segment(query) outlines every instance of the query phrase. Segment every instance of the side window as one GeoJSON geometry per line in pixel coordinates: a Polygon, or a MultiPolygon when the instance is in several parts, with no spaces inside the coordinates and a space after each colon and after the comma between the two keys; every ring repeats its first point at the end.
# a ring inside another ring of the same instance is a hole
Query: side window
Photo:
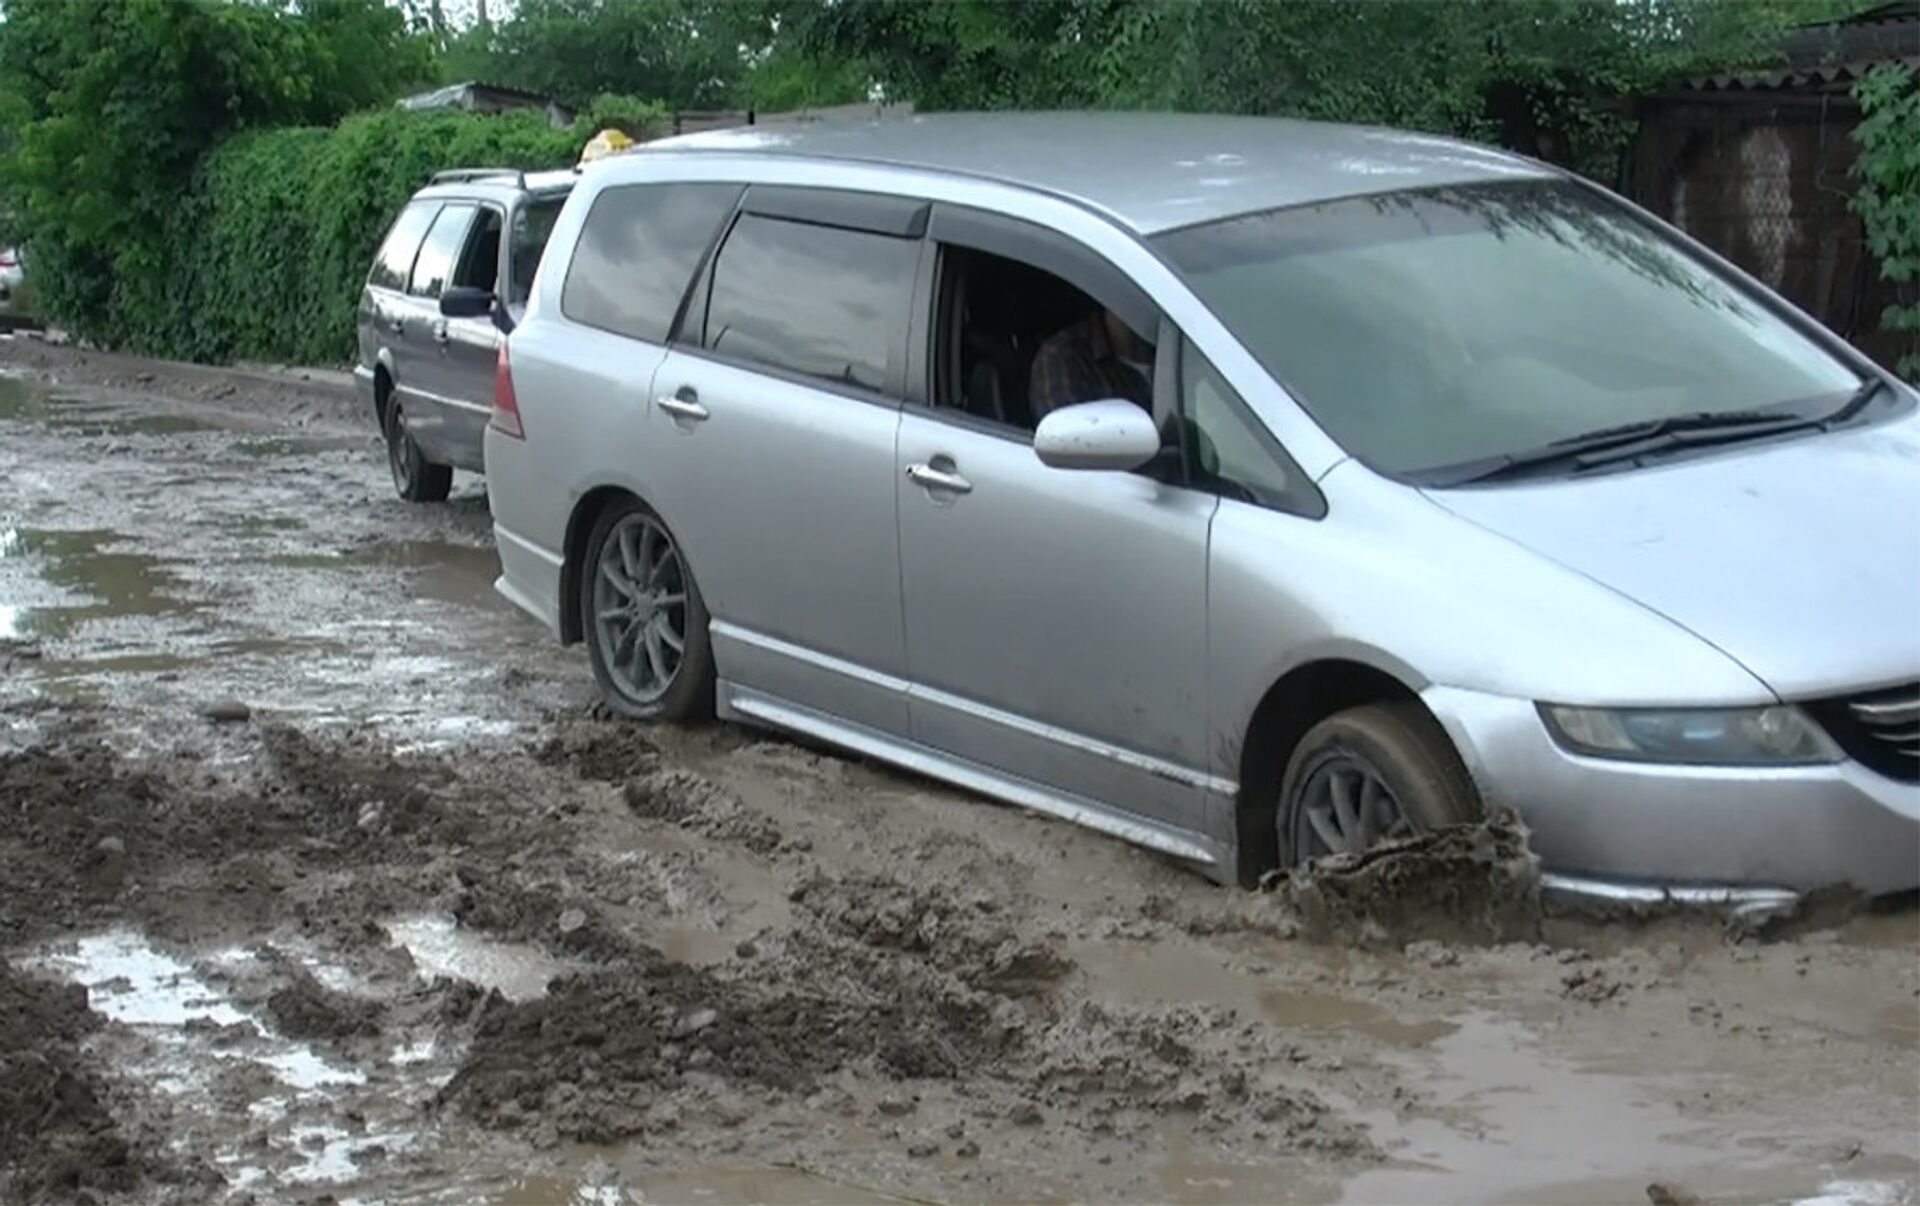
{"type": "Polygon", "coordinates": [[[705,345],[714,351],[814,377],[876,391],[894,391],[902,377],[906,329],[921,246],[921,240],[748,214],[741,215],[720,251],[715,267],[705,324],[705,345]]]}
{"type": "Polygon", "coordinates": [[[639,185],[606,189],[595,199],[572,255],[562,293],[562,312],[573,321],[658,344],[666,341],[683,297],[718,227],[727,218],[741,190],[741,185],[696,183],[639,185]]]}
{"type": "Polygon", "coordinates": [[[1189,480],[1197,488],[1233,498],[1290,511],[1318,514],[1324,508],[1318,493],[1270,433],[1196,347],[1183,341],[1181,360],[1181,393],[1189,460],[1189,480]]]}
{"type": "Polygon", "coordinates": [[[1155,347],[1151,339],[1075,284],[1025,261],[966,247],[942,245],[934,394],[937,407],[961,410],[977,418],[1030,431],[1051,411],[1076,403],[1119,398],[1152,411],[1155,347]]]}
{"type": "Polygon", "coordinates": [[[562,195],[531,198],[516,210],[510,243],[510,303],[523,303],[527,301],[536,272],[566,198],[562,195]]]}
{"type": "Polygon", "coordinates": [[[499,257],[504,220],[501,210],[484,204],[479,209],[452,281],[455,285],[482,288],[492,291],[498,290],[499,257]]]}
{"type": "Polygon", "coordinates": [[[425,235],[440,207],[438,201],[415,201],[404,208],[390,229],[377,254],[368,279],[369,285],[403,291],[407,286],[413,264],[425,235]]]}
{"type": "Polygon", "coordinates": [[[413,266],[408,292],[416,296],[437,298],[452,274],[456,259],[464,247],[466,234],[474,216],[474,206],[467,204],[448,204],[441,210],[428,233],[413,266]]]}

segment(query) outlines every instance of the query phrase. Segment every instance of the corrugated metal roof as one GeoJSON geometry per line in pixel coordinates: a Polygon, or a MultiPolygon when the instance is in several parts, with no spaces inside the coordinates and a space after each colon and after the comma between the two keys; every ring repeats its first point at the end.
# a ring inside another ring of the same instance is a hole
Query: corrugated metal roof
{"type": "Polygon", "coordinates": [[[1852,83],[1876,65],[1901,62],[1920,70],[1920,0],[1892,0],[1842,19],[1793,29],[1781,36],[1772,62],[1744,69],[1687,78],[1676,82],[1679,89],[1705,92],[1747,90],[1837,90],[1852,83]]]}

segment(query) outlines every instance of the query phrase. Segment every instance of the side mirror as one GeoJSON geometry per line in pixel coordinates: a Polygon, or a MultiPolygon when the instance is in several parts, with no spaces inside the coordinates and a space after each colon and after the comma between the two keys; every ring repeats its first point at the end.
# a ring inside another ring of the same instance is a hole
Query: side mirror
{"type": "Polygon", "coordinates": [[[453,286],[444,290],[439,303],[440,314],[448,318],[475,318],[488,316],[494,305],[494,293],[486,288],[472,286],[453,286]]]}
{"type": "Polygon", "coordinates": [[[1119,398],[1068,405],[1046,415],[1035,430],[1033,447],[1040,460],[1053,468],[1071,469],[1135,470],[1158,454],[1162,440],[1150,414],[1139,405],[1119,398]]]}

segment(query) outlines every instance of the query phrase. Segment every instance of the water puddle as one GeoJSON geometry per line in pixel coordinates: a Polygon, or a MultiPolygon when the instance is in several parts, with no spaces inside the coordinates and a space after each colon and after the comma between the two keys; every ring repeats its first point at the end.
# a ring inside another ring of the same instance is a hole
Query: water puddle
{"type": "Polygon", "coordinates": [[[491,587],[500,572],[497,554],[491,546],[468,545],[438,540],[385,540],[349,552],[296,554],[266,559],[268,564],[290,568],[335,571],[348,567],[367,566],[396,570],[406,574],[413,593],[417,598],[494,609],[503,605],[491,587]]]}
{"type": "MultiPolygon", "coordinates": [[[[1647,1200],[1647,1186],[1658,1181],[1710,1201],[1815,1201],[1831,1206],[1864,1206],[1877,1201],[1909,1202],[1908,1192],[1876,1178],[1884,1162],[1864,1155],[1848,1167],[1861,1173],[1859,1184],[1894,1190],[1893,1198],[1822,1195],[1855,1193],[1781,1143],[1767,1153],[1654,1095],[1654,1082],[1579,1066],[1541,1043],[1529,1031],[1480,1012],[1461,1014],[1456,1029],[1420,1052],[1399,1055],[1432,1099],[1413,1117],[1382,1111],[1354,1111],[1393,1158],[1390,1166],[1365,1172],[1347,1182],[1341,1201],[1372,1204],[1419,1203],[1447,1200],[1551,1204],[1647,1200]]],[[[1910,1179],[1912,1160],[1885,1171],[1910,1179]]]]}
{"type": "Polygon", "coordinates": [[[423,977],[448,976],[499,991],[511,1001],[528,1001],[543,996],[549,979],[571,968],[566,962],[552,957],[530,945],[501,942],[461,929],[451,918],[440,916],[417,916],[389,922],[386,928],[393,941],[408,950],[423,977]]]}
{"type": "MultiPolygon", "coordinates": [[[[215,1059],[249,1059],[269,1069],[277,1080],[294,1091],[365,1083],[364,1073],[327,1062],[309,1045],[279,1037],[263,1022],[235,1006],[229,998],[185,963],[155,948],[144,936],[130,930],[117,930],[81,939],[28,960],[27,965],[88,988],[90,1007],[111,1020],[135,1027],[181,1058],[168,1061],[155,1083],[181,1092],[192,1082],[194,1069],[185,1057],[195,1029],[236,1027],[253,1032],[250,1040],[212,1053],[215,1059]]],[[[245,954],[233,951],[229,960],[242,960],[245,954]]]]}
{"type": "Polygon", "coordinates": [[[196,606],[171,593],[180,584],[156,557],[113,549],[129,539],[108,529],[52,530],[0,525],[0,640],[69,636],[85,622],[120,617],[148,617],[191,612],[196,606]]]}
{"type": "Polygon", "coordinates": [[[88,415],[64,415],[47,419],[46,426],[64,433],[83,438],[117,435],[174,435],[219,430],[218,426],[201,419],[181,414],[141,414],[97,413],[88,415]]]}
{"type": "Polygon", "coordinates": [[[509,1189],[488,1200],[500,1206],[719,1206],[751,1202],[764,1206],[887,1206],[921,1199],[898,1196],[835,1180],[800,1168],[719,1166],[634,1174],[625,1178],[608,1167],[576,1177],[530,1176],[516,1181],[509,1189]]]}
{"type": "Polygon", "coordinates": [[[1438,1040],[1458,1029],[1454,1022],[1440,1019],[1408,1020],[1396,1017],[1378,1005],[1308,988],[1280,985],[1203,944],[1143,943],[1083,940],[1068,944],[1068,953],[1098,992],[1147,1005],[1225,1005],[1248,1015],[1262,1017],[1279,1027],[1325,1033],[1353,1032],[1397,1048],[1418,1047],[1438,1040]]]}

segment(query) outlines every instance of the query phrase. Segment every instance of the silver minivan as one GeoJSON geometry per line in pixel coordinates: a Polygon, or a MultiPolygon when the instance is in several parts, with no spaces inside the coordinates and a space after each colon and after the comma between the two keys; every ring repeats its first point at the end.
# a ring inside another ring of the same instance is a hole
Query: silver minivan
{"type": "Polygon", "coordinates": [[[436,502],[448,497],[454,468],[480,472],[499,339],[521,315],[552,226],[576,177],[571,170],[529,174],[508,167],[440,171],[399,213],[376,254],[358,305],[356,379],[383,434],[395,490],[407,501],[436,502]]]}
{"type": "Polygon", "coordinates": [[[1227,881],[1510,806],[1525,818],[1554,888],[1603,896],[1773,902],[1830,883],[1886,894],[1920,886],[1920,411],[1913,392],[1711,252],[1597,187],[1529,160],[1438,137],[1308,123],[1188,115],[952,115],[671,139],[588,168],[555,225],[549,263],[501,356],[486,456],[505,594],[565,641],[583,641],[609,705],[643,718],[721,717],[800,733],[1149,845],[1227,881]]]}

